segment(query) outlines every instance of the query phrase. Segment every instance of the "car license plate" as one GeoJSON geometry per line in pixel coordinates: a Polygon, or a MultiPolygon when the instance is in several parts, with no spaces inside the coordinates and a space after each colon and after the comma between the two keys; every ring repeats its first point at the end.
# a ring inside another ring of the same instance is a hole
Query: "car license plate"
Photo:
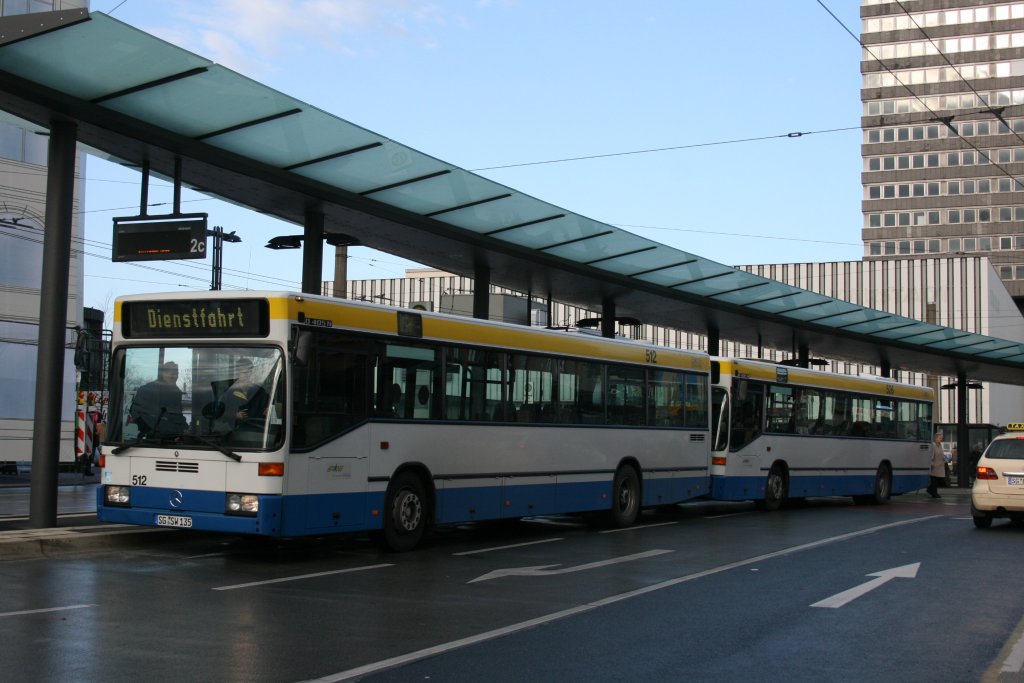
{"type": "Polygon", "coordinates": [[[1010,486],[1024,486],[1024,477],[1007,477],[1007,484],[1010,486]]]}
{"type": "Polygon", "coordinates": [[[161,515],[157,515],[156,520],[157,525],[162,526],[188,528],[192,528],[192,518],[184,516],[161,515]]]}

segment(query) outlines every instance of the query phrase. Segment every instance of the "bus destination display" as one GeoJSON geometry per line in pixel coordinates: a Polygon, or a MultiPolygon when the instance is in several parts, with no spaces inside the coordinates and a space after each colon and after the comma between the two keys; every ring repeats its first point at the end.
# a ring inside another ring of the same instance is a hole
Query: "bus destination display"
{"type": "Polygon", "coordinates": [[[122,306],[122,331],[125,338],[212,337],[266,337],[269,332],[269,303],[265,300],[197,300],[193,301],[162,301],[124,302],[122,306]]]}
{"type": "Polygon", "coordinates": [[[204,259],[207,254],[207,232],[206,217],[182,220],[135,222],[126,222],[115,218],[114,229],[112,260],[116,262],[183,259],[204,259]]]}

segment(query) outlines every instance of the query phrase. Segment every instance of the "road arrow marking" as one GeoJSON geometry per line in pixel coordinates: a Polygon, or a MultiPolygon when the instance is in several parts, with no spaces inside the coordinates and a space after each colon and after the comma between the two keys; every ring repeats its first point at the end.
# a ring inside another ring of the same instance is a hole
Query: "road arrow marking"
{"type": "Polygon", "coordinates": [[[564,574],[582,571],[620,563],[643,559],[672,552],[672,550],[656,549],[635,554],[559,569],[550,569],[559,566],[558,564],[500,569],[492,571],[468,582],[473,583],[509,576],[548,576],[564,574]]]}
{"type": "Polygon", "coordinates": [[[921,563],[919,562],[866,575],[876,578],[811,605],[811,607],[832,608],[839,608],[869,592],[896,578],[903,578],[910,579],[915,578],[921,563]]]}

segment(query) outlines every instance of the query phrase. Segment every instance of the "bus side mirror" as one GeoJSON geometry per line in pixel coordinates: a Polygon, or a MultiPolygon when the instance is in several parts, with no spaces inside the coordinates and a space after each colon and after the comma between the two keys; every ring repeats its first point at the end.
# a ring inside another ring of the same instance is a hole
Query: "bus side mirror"
{"type": "Polygon", "coordinates": [[[299,331],[296,335],[294,343],[292,360],[295,365],[302,366],[308,365],[311,353],[313,341],[313,334],[308,331],[299,331]]]}

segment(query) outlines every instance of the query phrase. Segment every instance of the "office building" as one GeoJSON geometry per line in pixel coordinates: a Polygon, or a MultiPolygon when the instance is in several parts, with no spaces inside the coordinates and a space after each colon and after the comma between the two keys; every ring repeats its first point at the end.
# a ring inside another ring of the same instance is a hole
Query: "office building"
{"type": "Polygon", "coordinates": [[[960,254],[987,257],[1019,307],[1024,311],[1024,2],[981,2],[969,0],[864,0],[861,7],[862,73],[863,240],[865,260],[921,259],[960,254]]]}

